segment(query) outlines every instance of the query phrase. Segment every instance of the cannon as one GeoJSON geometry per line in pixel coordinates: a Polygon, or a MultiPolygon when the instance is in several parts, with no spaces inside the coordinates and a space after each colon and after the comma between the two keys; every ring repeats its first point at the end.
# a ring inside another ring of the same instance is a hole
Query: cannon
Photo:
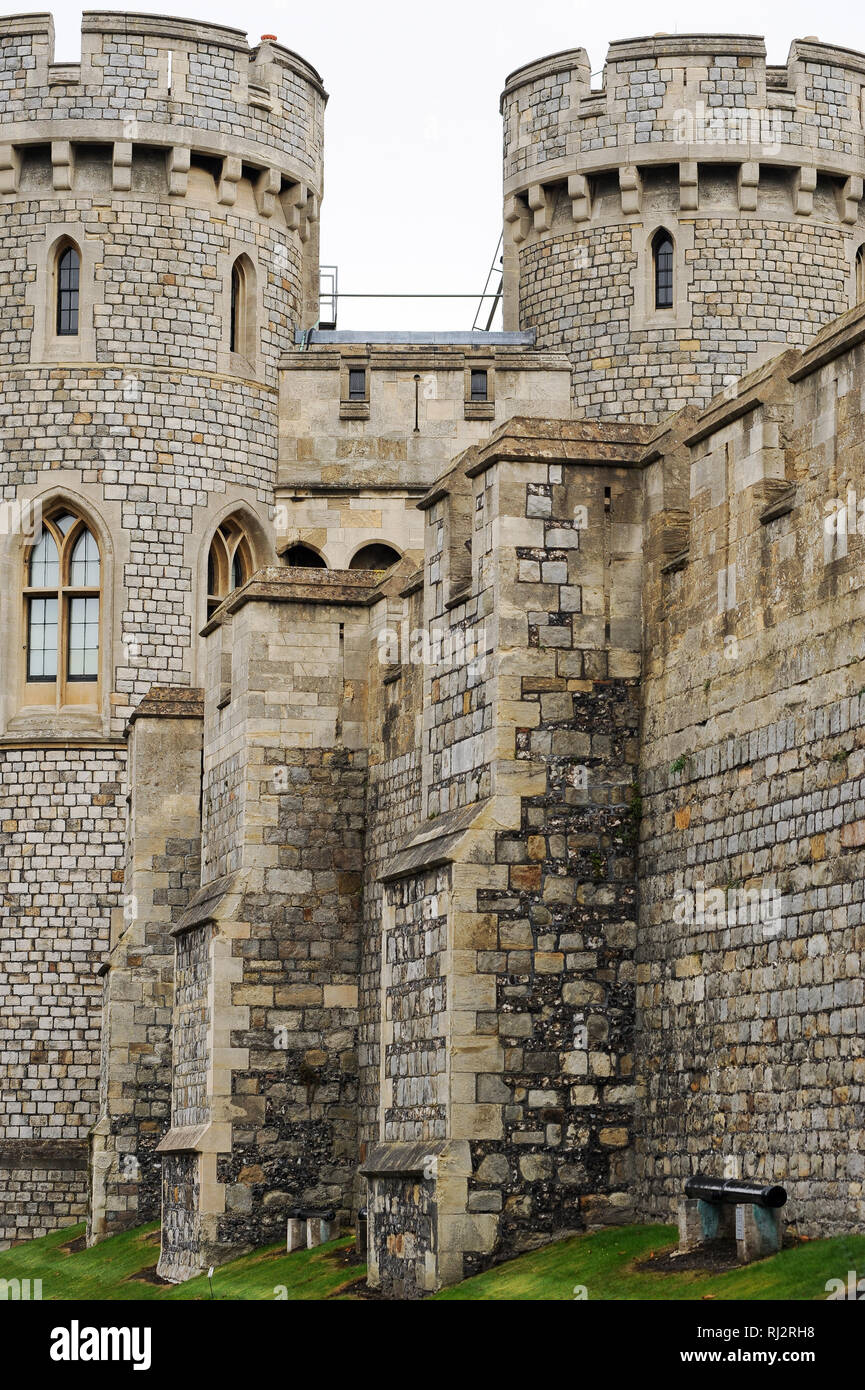
{"type": "Polygon", "coordinates": [[[696,1173],[685,1181],[685,1197],[721,1205],[751,1204],[762,1208],[775,1209],[783,1207],[787,1200],[786,1190],[778,1184],[767,1184],[735,1179],[720,1179],[696,1173]]]}
{"type": "Polygon", "coordinates": [[[718,1240],[735,1239],[739,1261],[744,1263],[780,1251],[782,1244],[782,1209],[787,1201],[786,1189],[779,1184],[745,1180],[717,1178],[698,1173],[686,1179],[678,1210],[680,1242],[680,1253],[690,1252],[718,1240]]]}
{"type": "Polygon", "coordinates": [[[333,1238],[338,1233],[335,1224],[336,1213],[334,1209],[326,1209],[298,1206],[294,1206],[287,1210],[287,1243],[286,1248],[288,1253],[300,1248],[312,1248],[333,1238]]]}

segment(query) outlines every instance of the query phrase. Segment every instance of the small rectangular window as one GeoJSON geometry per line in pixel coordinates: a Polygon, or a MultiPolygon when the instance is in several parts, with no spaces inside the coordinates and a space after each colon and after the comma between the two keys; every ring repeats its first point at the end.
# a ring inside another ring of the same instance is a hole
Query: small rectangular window
{"type": "Polygon", "coordinates": [[[348,400],[353,401],[366,401],[366,370],[363,368],[349,368],[348,400]]]}
{"type": "Polygon", "coordinates": [[[470,398],[472,402],[486,402],[488,399],[488,374],[486,369],[471,369],[470,398]]]}

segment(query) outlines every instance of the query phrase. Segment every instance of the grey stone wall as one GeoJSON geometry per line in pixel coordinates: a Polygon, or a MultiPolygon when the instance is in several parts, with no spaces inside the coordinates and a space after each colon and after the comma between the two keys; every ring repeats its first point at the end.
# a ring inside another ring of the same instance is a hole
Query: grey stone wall
{"type": "MultiPolygon", "coordinates": [[[[206,616],[207,552],[216,524],[235,509],[243,512],[256,568],[273,557],[270,523],[277,455],[278,361],[305,317],[316,247],[324,94],[315,70],[276,44],[250,50],[239,31],[140,16],[87,15],[80,65],[55,65],[49,16],[0,19],[0,234],[5,272],[0,283],[0,498],[49,502],[60,496],[88,519],[100,545],[102,564],[101,682],[95,706],[63,711],[25,706],[19,692],[24,535],[6,530],[0,538],[2,662],[5,676],[0,693],[0,794],[9,805],[3,823],[9,846],[0,891],[17,905],[0,934],[0,982],[19,1001],[2,1041],[3,1139],[82,1137],[100,1116],[99,1165],[109,1165],[111,1145],[133,1143],[98,1106],[97,1090],[103,1005],[96,967],[113,947],[112,915],[131,963],[130,938],[147,925],[124,916],[124,724],[152,684],[194,685],[202,663],[198,634],[206,616]],[[80,331],[76,339],[53,336],[53,249],[64,234],[82,250],[80,331]],[[231,264],[242,253],[254,264],[254,334],[246,356],[228,351],[231,264]],[[28,985],[20,989],[20,917],[27,920],[28,985]]],[[[159,998],[144,962],[141,977],[105,984],[104,1024],[137,1007],[139,1099],[123,1096],[154,1141],[167,1118],[145,1058],[157,1055],[171,996],[159,998]],[[154,1033],[146,1037],[144,995],[154,1033]]],[[[136,1209],[136,1185],[104,1166],[97,1184],[116,1182],[117,1213],[136,1209]]],[[[183,858],[188,876],[195,849],[174,844],[165,860],[183,858]]],[[[137,1189],[146,1205],[155,1195],[150,1171],[137,1189]]]]}
{"type": "Polygon", "coordinates": [[[651,469],[681,467],[690,483],[684,551],[664,573],[664,554],[647,550],[646,591],[655,597],[646,631],[640,778],[643,796],[637,980],[637,1195],[641,1214],[665,1220],[686,1176],[696,1170],[782,1182],[791,1195],[784,1216],[806,1235],[862,1228],[862,1189],[863,867],[862,527],[861,398],[863,365],[859,310],[822,335],[805,355],[789,354],[739,387],[737,403],[719,400],[685,429],[685,448],[651,469]]]}

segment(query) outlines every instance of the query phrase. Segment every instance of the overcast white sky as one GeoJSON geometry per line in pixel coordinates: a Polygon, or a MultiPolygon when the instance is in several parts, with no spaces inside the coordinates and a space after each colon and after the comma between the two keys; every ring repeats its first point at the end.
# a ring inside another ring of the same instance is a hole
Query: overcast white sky
{"type": "MultiPolygon", "coordinates": [[[[414,4],[396,0],[248,0],[243,4],[214,0],[167,0],[159,4],[87,6],[182,16],[245,28],[252,44],[268,32],[309,60],[320,72],[330,96],[325,125],[325,197],[322,212],[322,263],[338,263],[341,291],[481,293],[501,225],[501,131],[498,101],[507,73],[531,60],[569,47],[586,47],[595,73],[602,69],[609,41],[662,31],[764,34],[770,63],[784,63],[791,39],[808,35],[865,52],[865,6],[846,0],[775,0],[770,3],[607,0],[592,5],[565,0],[434,0],[414,4]]],[[[471,328],[476,305],[473,301],[342,301],[341,328],[471,328]]],[[[74,61],[80,54],[80,8],[61,0],[39,6],[53,9],[57,34],[56,61],[74,61]]],[[[8,1],[0,10],[10,13],[38,7],[8,1]]]]}

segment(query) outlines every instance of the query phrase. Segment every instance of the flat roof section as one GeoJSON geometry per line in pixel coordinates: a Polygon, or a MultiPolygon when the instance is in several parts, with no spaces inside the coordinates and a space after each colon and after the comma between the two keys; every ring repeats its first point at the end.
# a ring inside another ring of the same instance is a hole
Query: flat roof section
{"type": "Polygon", "coordinates": [[[437,331],[378,331],[313,329],[309,330],[295,330],[295,341],[298,345],[325,344],[376,344],[508,346],[533,347],[535,340],[535,330],[502,332],[464,331],[441,332],[437,331]]]}

